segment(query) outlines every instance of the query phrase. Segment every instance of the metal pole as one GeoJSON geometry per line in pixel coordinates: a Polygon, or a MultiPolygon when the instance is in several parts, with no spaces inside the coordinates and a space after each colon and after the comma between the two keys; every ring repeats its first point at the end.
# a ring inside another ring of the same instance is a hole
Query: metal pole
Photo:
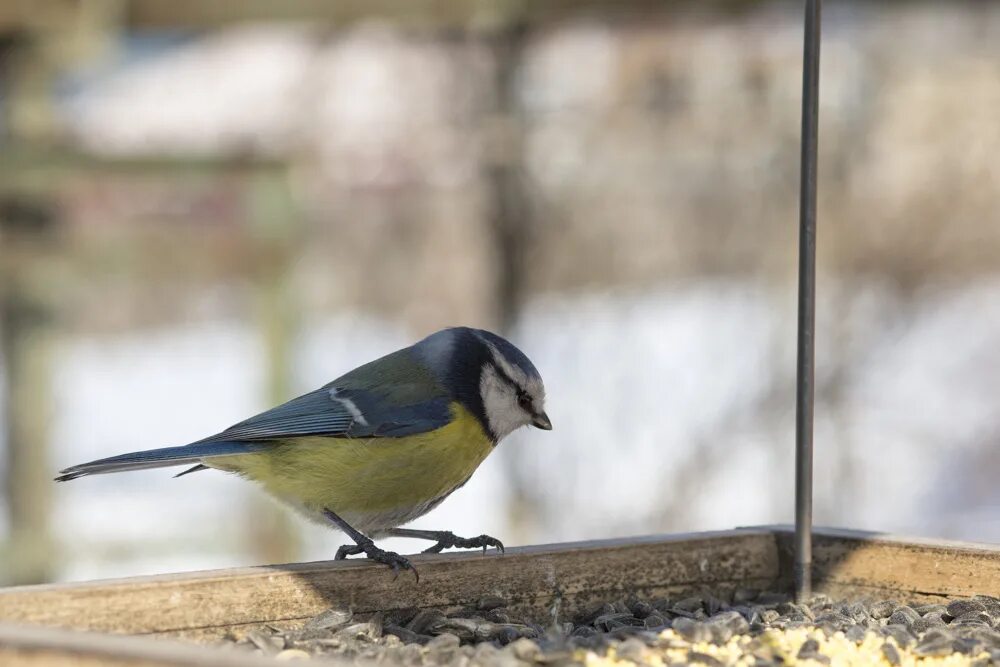
{"type": "Polygon", "coordinates": [[[801,156],[799,267],[797,378],[796,397],[796,475],[795,594],[800,602],[810,598],[812,589],[812,503],[815,304],[816,217],[819,69],[821,0],[805,0],[801,156]]]}

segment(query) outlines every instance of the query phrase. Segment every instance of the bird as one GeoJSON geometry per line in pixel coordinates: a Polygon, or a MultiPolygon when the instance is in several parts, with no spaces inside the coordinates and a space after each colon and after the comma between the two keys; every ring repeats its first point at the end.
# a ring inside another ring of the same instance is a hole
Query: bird
{"type": "Polygon", "coordinates": [[[190,444],[127,453],[64,468],[54,480],[63,482],[90,475],[195,464],[174,477],[210,469],[233,473],[259,484],[265,491],[315,521],[343,531],[353,543],[339,547],[335,560],[361,554],[392,569],[395,578],[402,568],[420,577],[409,558],[377,547],[374,540],[386,537],[417,538],[436,542],[424,552],[439,552],[446,548],[496,548],[503,553],[503,542],[486,534],[464,539],[449,531],[415,530],[400,527],[430,511],[468,482],[475,470],[507,435],[526,425],[549,431],[553,426],[545,410],[545,388],[538,370],[523,352],[499,335],[483,329],[453,326],[436,332],[414,344],[357,367],[324,386],[190,444]]]}

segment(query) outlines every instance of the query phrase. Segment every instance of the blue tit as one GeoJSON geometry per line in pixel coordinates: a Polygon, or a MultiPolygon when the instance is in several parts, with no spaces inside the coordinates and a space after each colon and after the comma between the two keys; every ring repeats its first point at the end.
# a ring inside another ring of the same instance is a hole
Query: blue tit
{"type": "Polygon", "coordinates": [[[397,571],[414,568],[407,558],[374,546],[373,538],[392,536],[435,540],[430,553],[450,547],[503,547],[498,539],[485,535],[462,539],[449,532],[404,529],[399,527],[428,512],[465,483],[504,437],[526,424],[549,431],[552,427],[544,409],[545,393],[541,376],[527,356],[504,338],[484,330],[462,327],[441,330],[413,345],[356,368],[323,387],[239,423],[215,435],[187,445],[129,453],[69,467],[55,480],[64,481],[87,475],[190,464],[195,466],[177,476],[210,468],[230,472],[257,482],[268,492],[315,520],[339,528],[355,542],[339,548],[336,559],[360,553],[397,571]]]}

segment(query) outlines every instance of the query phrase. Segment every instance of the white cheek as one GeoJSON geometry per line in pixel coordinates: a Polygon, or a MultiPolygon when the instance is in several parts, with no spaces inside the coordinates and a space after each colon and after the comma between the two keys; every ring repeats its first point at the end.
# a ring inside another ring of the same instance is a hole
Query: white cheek
{"type": "Polygon", "coordinates": [[[488,365],[483,369],[481,377],[480,390],[483,400],[485,413],[491,429],[499,440],[518,428],[527,424],[530,419],[517,404],[515,391],[505,382],[501,379],[493,368],[488,365]]]}

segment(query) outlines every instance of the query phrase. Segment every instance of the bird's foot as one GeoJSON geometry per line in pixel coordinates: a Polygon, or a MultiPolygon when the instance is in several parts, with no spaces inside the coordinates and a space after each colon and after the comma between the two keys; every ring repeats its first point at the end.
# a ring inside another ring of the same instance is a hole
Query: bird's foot
{"type": "Polygon", "coordinates": [[[352,545],[344,545],[339,548],[334,560],[343,560],[348,556],[363,553],[371,560],[387,565],[393,570],[394,580],[398,578],[400,569],[411,570],[419,583],[419,574],[416,569],[407,558],[397,553],[383,550],[376,546],[372,539],[355,529],[337,514],[328,508],[323,508],[322,513],[348,535],[356,543],[352,545]]]}
{"type": "Polygon", "coordinates": [[[346,544],[339,547],[335,556],[335,560],[343,560],[350,556],[364,553],[364,549],[360,546],[356,544],[346,544]]]}
{"type": "Polygon", "coordinates": [[[336,553],[335,560],[343,560],[348,556],[363,553],[369,560],[389,566],[392,570],[394,580],[398,578],[400,570],[409,570],[413,572],[418,583],[419,581],[419,573],[408,558],[395,552],[384,550],[376,546],[372,540],[366,537],[353,545],[342,545],[336,553]]]}
{"type": "Polygon", "coordinates": [[[437,543],[424,550],[424,553],[438,553],[447,548],[482,548],[484,555],[488,547],[494,547],[498,549],[502,555],[504,552],[504,547],[501,541],[496,538],[484,534],[471,538],[462,538],[449,531],[442,531],[435,533],[437,543]]]}
{"type": "Polygon", "coordinates": [[[394,580],[398,578],[400,569],[413,571],[416,580],[419,584],[419,573],[408,558],[397,553],[381,549],[372,544],[365,552],[368,559],[387,565],[393,570],[394,580]]]}

